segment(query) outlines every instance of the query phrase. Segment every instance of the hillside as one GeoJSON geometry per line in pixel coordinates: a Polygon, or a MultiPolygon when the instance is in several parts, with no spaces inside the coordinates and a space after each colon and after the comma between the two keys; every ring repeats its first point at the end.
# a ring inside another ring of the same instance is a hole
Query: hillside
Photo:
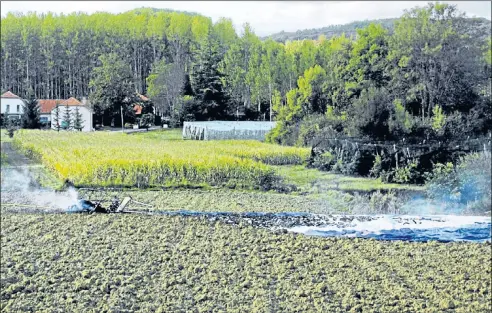
{"type": "Polygon", "coordinates": [[[153,8],[149,7],[140,7],[142,8],[138,8],[131,10],[127,11],[126,13],[142,14],[155,13],[161,12],[170,13],[181,13],[186,14],[192,16],[199,16],[197,15],[204,16],[195,12],[182,11],[170,9],[153,8]]]}
{"type": "MultiPolygon", "coordinates": [[[[320,35],[324,35],[327,39],[344,34],[348,37],[354,37],[356,34],[356,30],[367,26],[372,23],[380,24],[391,32],[393,31],[395,21],[399,18],[390,18],[386,19],[369,20],[359,21],[355,21],[347,24],[339,25],[331,25],[326,27],[320,28],[299,30],[295,32],[284,32],[284,31],[263,37],[264,40],[270,38],[278,42],[308,39],[317,39],[320,35]]],[[[481,36],[490,36],[491,31],[490,26],[490,20],[483,18],[468,18],[467,20],[470,24],[470,26],[475,27],[481,34],[481,36]]]]}

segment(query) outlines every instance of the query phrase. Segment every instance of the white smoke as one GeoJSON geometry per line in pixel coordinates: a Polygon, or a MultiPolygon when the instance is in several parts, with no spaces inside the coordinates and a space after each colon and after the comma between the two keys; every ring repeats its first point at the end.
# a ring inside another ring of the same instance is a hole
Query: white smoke
{"type": "Polygon", "coordinates": [[[10,168],[2,168],[1,175],[1,199],[2,207],[8,209],[28,211],[55,212],[64,212],[71,206],[78,203],[78,193],[74,188],[70,188],[66,191],[60,192],[41,187],[31,175],[27,168],[18,169],[10,168]]]}

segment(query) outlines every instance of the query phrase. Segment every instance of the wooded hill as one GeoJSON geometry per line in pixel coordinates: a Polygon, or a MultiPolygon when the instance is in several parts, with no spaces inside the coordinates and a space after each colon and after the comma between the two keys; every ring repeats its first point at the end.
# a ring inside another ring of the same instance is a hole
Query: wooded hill
{"type": "MultiPolygon", "coordinates": [[[[320,36],[324,36],[328,39],[335,37],[344,35],[353,38],[357,35],[357,29],[362,29],[372,24],[380,24],[391,33],[393,32],[395,22],[399,18],[390,18],[386,19],[380,19],[360,21],[356,21],[341,25],[331,25],[326,27],[310,29],[298,30],[295,32],[287,32],[283,31],[267,36],[262,37],[263,41],[269,38],[279,42],[308,39],[317,40],[320,36]]],[[[467,21],[476,28],[479,33],[486,38],[485,36],[490,36],[490,27],[491,21],[484,18],[467,18],[467,21]]]]}

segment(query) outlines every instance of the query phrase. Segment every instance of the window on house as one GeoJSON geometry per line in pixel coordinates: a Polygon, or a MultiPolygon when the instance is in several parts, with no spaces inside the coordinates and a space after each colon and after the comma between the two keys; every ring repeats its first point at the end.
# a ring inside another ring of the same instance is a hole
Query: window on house
{"type": "Polygon", "coordinates": [[[8,113],[10,110],[10,105],[7,104],[6,107],[6,112],[8,113]]]}
{"type": "Polygon", "coordinates": [[[20,105],[17,105],[17,113],[21,112],[20,111],[20,105]]]}

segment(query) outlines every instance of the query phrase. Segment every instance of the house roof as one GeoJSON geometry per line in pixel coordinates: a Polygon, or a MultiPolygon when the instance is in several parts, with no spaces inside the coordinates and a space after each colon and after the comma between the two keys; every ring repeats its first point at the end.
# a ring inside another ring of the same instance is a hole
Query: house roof
{"type": "Polygon", "coordinates": [[[135,115],[136,114],[138,115],[142,113],[142,106],[141,106],[137,104],[137,105],[134,106],[135,115]]]}
{"type": "Polygon", "coordinates": [[[70,98],[61,103],[61,105],[75,106],[82,105],[82,103],[78,100],[73,97],[70,97],[70,98]]]}
{"type": "Polygon", "coordinates": [[[65,101],[66,100],[60,99],[40,99],[39,98],[38,103],[40,107],[40,113],[50,113],[55,107],[58,103],[60,105],[61,103],[65,101]]]}
{"type": "Polygon", "coordinates": [[[73,97],[70,98],[65,100],[63,99],[39,99],[38,101],[40,108],[40,113],[49,113],[54,109],[57,104],[60,106],[82,106],[83,104],[79,101],[73,97]]]}
{"type": "Polygon", "coordinates": [[[6,92],[1,95],[1,98],[20,98],[20,97],[16,95],[9,91],[6,92]]]}

